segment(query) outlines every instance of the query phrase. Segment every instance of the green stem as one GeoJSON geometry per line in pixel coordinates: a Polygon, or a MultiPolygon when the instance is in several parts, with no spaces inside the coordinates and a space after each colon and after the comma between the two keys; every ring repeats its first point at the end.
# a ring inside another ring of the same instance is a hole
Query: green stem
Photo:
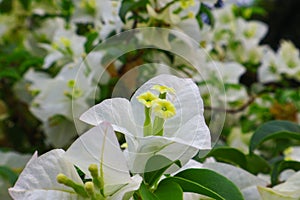
{"type": "Polygon", "coordinates": [[[166,93],[160,93],[159,96],[160,99],[166,99],[166,94],[168,93],[164,92],[166,93]]]}
{"type": "Polygon", "coordinates": [[[153,127],[153,135],[162,136],[164,131],[163,127],[164,125],[165,120],[163,118],[155,117],[153,127]]]}
{"type": "Polygon", "coordinates": [[[145,107],[145,114],[144,129],[144,136],[150,136],[152,134],[152,130],[151,117],[151,108],[149,108],[145,107]]]}

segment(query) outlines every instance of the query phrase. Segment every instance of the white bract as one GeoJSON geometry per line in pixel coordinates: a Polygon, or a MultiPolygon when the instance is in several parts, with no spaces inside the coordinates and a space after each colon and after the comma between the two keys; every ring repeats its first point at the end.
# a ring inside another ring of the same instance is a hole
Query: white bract
{"type": "Polygon", "coordinates": [[[276,200],[298,200],[300,197],[300,172],[297,172],[287,179],[284,183],[277,185],[272,188],[262,187],[258,187],[262,200],[271,200],[269,199],[276,200]]]}
{"type": "Polygon", "coordinates": [[[76,29],[75,25],[70,25],[69,29],[58,27],[54,34],[51,44],[45,43],[41,43],[40,46],[41,47],[48,51],[48,55],[46,57],[45,56],[43,68],[48,68],[55,62],[59,62],[58,65],[61,66],[74,62],[80,62],[85,53],[84,45],[86,41],[86,38],[82,36],[77,35],[76,33],[76,29]]]}
{"type": "Polygon", "coordinates": [[[127,167],[125,158],[120,148],[116,137],[110,124],[105,122],[88,131],[73,143],[69,149],[65,152],[60,149],[53,150],[39,157],[35,153],[21,174],[14,187],[9,189],[10,194],[15,200],[24,199],[45,199],[49,200],[56,199],[93,199],[110,200],[129,199],[133,191],[138,189],[142,179],[139,175],[131,177],[127,167]],[[83,183],[76,170],[74,164],[86,174],[86,178],[90,178],[93,180],[83,183]]]}
{"type": "Polygon", "coordinates": [[[259,80],[263,83],[270,82],[279,81],[283,78],[282,74],[289,78],[295,79],[296,80],[300,80],[300,61],[299,50],[295,47],[293,43],[289,41],[282,41],[279,48],[277,52],[275,53],[270,49],[266,49],[268,50],[262,61],[262,64],[258,70],[259,80]]]}
{"type": "Polygon", "coordinates": [[[52,78],[45,73],[37,72],[30,70],[25,74],[25,79],[30,82],[28,89],[33,95],[34,97],[31,103],[30,110],[43,124],[47,138],[47,142],[50,143],[56,147],[62,147],[70,143],[70,142],[77,134],[73,121],[73,106],[76,107],[76,111],[81,114],[90,107],[87,102],[93,89],[94,84],[90,77],[86,76],[83,74],[76,75],[79,69],[78,63],[70,63],[64,67],[56,77],[52,78]],[[80,87],[75,81],[80,81],[80,87]]]}
{"type": "Polygon", "coordinates": [[[94,0],[78,0],[74,1],[75,8],[74,6],[74,12],[72,16],[72,22],[77,23],[84,23],[93,25],[93,28],[100,33],[100,38],[105,39],[113,31],[119,32],[122,28],[123,24],[118,14],[121,3],[121,1],[117,0],[104,0],[100,1],[94,0]]]}
{"type": "Polygon", "coordinates": [[[210,134],[203,117],[203,103],[198,88],[191,79],[180,78],[170,75],[160,75],[144,83],[135,93],[130,101],[123,98],[115,98],[106,100],[91,108],[80,117],[81,120],[92,125],[97,125],[103,121],[109,121],[113,126],[115,131],[125,134],[128,145],[126,153],[130,167],[129,167],[132,172],[140,173],[144,171],[144,167],[147,161],[151,156],[158,155],[162,155],[173,161],[179,160],[184,164],[197,153],[199,149],[210,149],[210,134]]]}
{"type": "Polygon", "coordinates": [[[284,152],[285,158],[285,160],[292,160],[300,162],[300,146],[293,146],[295,147],[291,147],[287,148],[284,152]]]}

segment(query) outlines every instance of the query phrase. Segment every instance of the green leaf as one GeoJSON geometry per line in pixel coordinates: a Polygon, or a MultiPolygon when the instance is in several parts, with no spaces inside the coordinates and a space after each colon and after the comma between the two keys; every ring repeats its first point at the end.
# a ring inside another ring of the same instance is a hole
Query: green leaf
{"type": "Polygon", "coordinates": [[[133,0],[123,0],[119,12],[120,19],[125,23],[126,19],[126,14],[131,11],[136,10],[141,10],[146,7],[146,6],[149,2],[149,0],[141,0],[137,1],[133,0]]]}
{"type": "Polygon", "coordinates": [[[166,181],[172,181],[177,183],[180,185],[184,192],[192,192],[204,195],[219,200],[242,200],[244,199],[239,189],[229,180],[225,177],[213,171],[206,169],[187,169],[177,174],[173,177],[166,178],[165,182],[166,181]]]}
{"type": "Polygon", "coordinates": [[[203,23],[204,23],[202,19],[202,16],[200,15],[204,14],[208,17],[210,25],[213,27],[215,23],[215,20],[213,15],[209,7],[208,7],[204,4],[202,2],[199,10],[197,14],[196,15],[196,19],[201,29],[203,27],[203,23]]]}
{"type": "Polygon", "coordinates": [[[159,200],[158,197],[151,192],[144,183],[142,183],[139,189],[139,193],[142,199],[145,200],[159,200]]]}
{"type": "Polygon", "coordinates": [[[271,168],[267,161],[261,157],[255,154],[249,154],[251,155],[246,155],[247,163],[247,171],[248,171],[253,174],[264,173],[266,173],[265,174],[270,172],[271,168]]]}
{"type": "Polygon", "coordinates": [[[19,0],[21,4],[25,10],[29,10],[29,8],[31,4],[31,0],[19,0]]]}
{"type": "Polygon", "coordinates": [[[247,160],[245,155],[240,151],[236,149],[230,147],[222,146],[223,147],[218,147],[213,149],[206,157],[213,157],[218,161],[227,163],[239,166],[242,168],[246,169],[247,167],[247,160]]]}
{"type": "Polygon", "coordinates": [[[20,79],[20,76],[15,69],[12,69],[8,68],[10,69],[5,69],[1,71],[0,72],[0,79],[5,78],[10,78],[16,80],[20,79]]]}
{"type": "Polygon", "coordinates": [[[300,162],[294,161],[289,161],[283,160],[275,164],[272,170],[271,177],[271,184],[273,185],[277,185],[279,182],[278,178],[281,172],[287,169],[292,169],[296,171],[300,170],[300,162]]]}
{"type": "Polygon", "coordinates": [[[0,166],[0,176],[9,181],[9,182],[12,186],[16,181],[18,177],[18,175],[9,168],[5,166],[0,166]]]}
{"type": "Polygon", "coordinates": [[[148,159],[145,167],[144,180],[149,186],[152,186],[157,183],[160,178],[163,174],[171,165],[175,164],[180,167],[181,167],[181,164],[179,160],[173,161],[172,161],[164,156],[160,155],[155,155],[148,159]],[[155,171],[152,170],[155,169],[155,171]]]}
{"type": "Polygon", "coordinates": [[[259,127],[254,133],[251,139],[249,148],[249,152],[252,153],[259,145],[265,141],[270,139],[281,138],[291,138],[295,139],[300,140],[300,126],[294,123],[287,121],[275,120],[277,121],[271,121],[264,124],[259,127]]]}
{"type": "Polygon", "coordinates": [[[168,199],[177,200],[183,200],[183,191],[179,184],[175,182],[171,181],[164,181],[165,179],[159,183],[158,187],[154,193],[158,198],[158,199],[163,200],[170,200],[168,199]]]}

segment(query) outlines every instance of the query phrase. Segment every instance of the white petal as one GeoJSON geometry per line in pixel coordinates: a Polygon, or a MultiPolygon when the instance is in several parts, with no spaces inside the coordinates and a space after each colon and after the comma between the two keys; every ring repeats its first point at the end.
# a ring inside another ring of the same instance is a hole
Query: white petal
{"type": "Polygon", "coordinates": [[[43,127],[45,131],[45,135],[47,136],[46,141],[48,143],[49,143],[55,147],[59,148],[60,147],[64,147],[70,144],[77,135],[77,131],[73,122],[66,119],[62,119],[62,120],[56,123],[52,124],[48,121],[47,121],[43,123],[43,127]]]}
{"type": "Polygon", "coordinates": [[[72,91],[67,85],[66,81],[53,79],[49,82],[48,83],[48,87],[43,90],[33,101],[34,102],[32,106],[30,108],[31,112],[39,119],[42,121],[46,121],[47,120],[51,117],[55,115],[59,115],[59,114],[72,119],[72,113],[71,109],[72,104],[70,99],[69,99],[65,96],[64,92],[67,91],[67,92],[72,91]]]}
{"type": "Polygon", "coordinates": [[[201,115],[196,115],[180,127],[175,133],[171,134],[170,132],[165,134],[166,138],[167,137],[171,140],[176,142],[194,147],[198,149],[210,149],[211,147],[211,142],[209,129],[205,123],[204,117],[201,115]]]}
{"type": "Polygon", "coordinates": [[[15,199],[29,199],[26,197],[33,197],[31,199],[52,199],[52,195],[61,196],[71,196],[67,193],[75,193],[71,189],[61,184],[56,181],[56,176],[60,173],[64,174],[75,182],[82,183],[82,182],[73,165],[69,162],[62,158],[64,151],[60,149],[55,149],[37,158],[37,153],[34,154],[19,177],[14,187],[9,189],[10,195],[15,199]],[[54,189],[58,192],[53,192],[54,189]]]}
{"type": "Polygon", "coordinates": [[[46,69],[50,67],[54,62],[62,58],[63,58],[63,54],[57,51],[54,51],[54,52],[45,57],[43,68],[46,69]]]}
{"type": "MultiPolygon", "coordinates": [[[[150,137],[134,139],[126,137],[126,141],[134,145],[133,147],[128,145],[128,150],[127,148],[126,154],[131,172],[136,173],[143,173],[148,159],[155,155],[161,155],[166,157],[172,161],[179,160],[183,166],[185,164],[198,153],[198,149],[193,147],[172,141],[168,138],[156,136],[150,136],[150,137]]],[[[174,166],[168,170],[168,173],[174,172],[178,170],[178,167],[174,166]]],[[[154,168],[150,170],[158,170],[154,168]]],[[[166,163],[167,165],[171,163],[166,163]]]]}
{"type": "Polygon", "coordinates": [[[81,169],[85,174],[89,176],[88,167],[92,164],[97,164],[100,169],[103,168],[104,182],[105,185],[111,185],[126,184],[130,179],[129,171],[126,162],[125,158],[119,146],[118,141],[112,127],[108,122],[104,122],[91,129],[78,138],[70,147],[66,152],[65,157],[81,169]]]}
{"type": "Polygon", "coordinates": [[[128,100],[123,98],[113,98],[115,99],[111,99],[105,100],[99,104],[94,106],[84,113],[80,118],[80,120],[81,120],[92,125],[97,125],[103,122],[103,121],[107,121],[111,123],[112,124],[115,131],[121,132],[128,135],[134,135],[137,133],[136,129],[136,125],[133,119],[133,116],[131,106],[128,100]]]}
{"type": "Polygon", "coordinates": [[[109,200],[121,200],[119,199],[125,200],[130,199],[130,198],[135,190],[138,190],[142,181],[142,177],[138,176],[140,175],[136,175],[132,177],[131,178],[127,185],[122,188],[117,192],[110,197],[106,198],[109,200]]]}

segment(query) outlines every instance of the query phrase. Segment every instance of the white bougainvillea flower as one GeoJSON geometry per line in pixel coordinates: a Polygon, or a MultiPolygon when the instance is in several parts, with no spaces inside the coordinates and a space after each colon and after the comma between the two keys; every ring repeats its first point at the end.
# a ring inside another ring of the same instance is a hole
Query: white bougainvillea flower
{"type": "Polygon", "coordinates": [[[300,80],[300,60],[299,51],[292,42],[288,41],[282,41],[279,48],[277,53],[278,55],[278,71],[283,74],[285,74],[289,77],[294,78],[298,80],[300,80]]]}
{"type": "Polygon", "coordinates": [[[104,39],[113,31],[119,32],[123,26],[123,24],[118,14],[121,3],[121,1],[116,0],[110,1],[112,0],[104,0],[100,1],[94,0],[78,0],[74,2],[74,12],[72,16],[72,22],[79,23],[84,23],[93,24],[94,29],[100,33],[100,39],[104,39]]]}
{"type": "Polygon", "coordinates": [[[97,125],[103,121],[109,121],[113,126],[115,131],[125,134],[128,145],[126,152],[127,157],[129,161],[131,171],[138,172],[143,172],[145,163],[151,156],[159,154],[164,156],[174,161],[178,159],[185,163],[198,152],[199,149],[210,149],[210,134],[203,117],[203,103],[198,88],[192,80],[181,78],[171,75],[160,75],[144,83],[135,93],[130,101],[123,98],[115,98],[106,100],[91,108],[80,117],[81,120],[92,125],[97,125]],[[148,107],[143,103],[140,102],[141,96],[150,91],[157,95],[160,100],[167,100],[166,106],[154,100],[153,106],[157,104],[161,106],[155,107],[148,107]],[[152,88],[156,85],[165,86],[173,89],[176,94],[169,93],[160,93],[152,88]],[[163,114],[162,111],[169,111],[168,114],[163,114]],[[162,110],[156,111],[157,107],[162,110]]]}
{"type": "Polygon", "coordinates": [[[47,138],[47,142],[57,147],[62,147],[70,143],[70,142],[77,134],[73,121],[73,113],[72,106],[76,107],[76,111],[81,114],[82,113],[89,108],[88,100],[91,94],[94,83],[91,79],[83,74],[76,76],[79,66],[75,63],[70,63],[63,68],[58,75],[54,78],[49,77],[47,74],[31,70],[25,75],[25,79],[30,82],[28,89],[33,95],[34,97],[30,104],[30,110],[43,124],[47,138]],[[76,81],[80,81],[80,86],[76,85],[76,81]],[[70,129],[66,131],[69,125],[70,129]]]}
{"type": "MultiPolygon", "coordinates": [[[[111,197],[111,199],[122,199],[125,193],[136,190],[138,189],[142,179],[139,175],[130,176],[128,167],[124,155],[120,149],[119,144],[112,127],[108,122],[104,122],[99,125],[89,130],[73,143],[66,152],[65,157],[82,170],[85,174],[89,175],[92,169],[90,168],[99,169],[99,173],[98,178],[103,185],[97,186],[96,184],[95,187],[102,187],[102,192],[105,197],[111,197]]],[[[93,174],[90,176],[95,179],[93,174]]]]}
{"type": "Polygon", "coordinates": [[[62,158],[64,151],[60,149],[55,149],[39,157],[38,158],[37,153],[34,154],[19,177],[14,187],[9,189],[9,192],[12,198],[17,200],[25,199],[23,200],[32,199],[79,199],[73,189],[67,187],[63,185],[58,183],[56,179],[57,175],[62,172],[71,179],[76,182],[83,184],[72,163],[69,162],[62,158]]]}
{"type": "Polygon", "coordinates": [[[279,73],[278,66],[277,56],[275,53],[271,48],[266,48],[264,53],[262,62],[259,68],[258,69],[258,78],[260,82],[264,83],[271,82],[275,82],[280,80],[281,78],[280,71],[279,73]]]}
{"type": "Polygon", "coordinates": [[[21,174],[14,187],[9,189],[10,195],[15,199],[45,199],[49,200],[56,199],[109,199],[114,200],[125,199],[129,199],[132,192],[138,189],[142,179],[139,175],[131,177],[129,173],[125,158],[120,148],[116,137],[110,124],[105,121],[98,126],[93,128],[84,134],[72,144],[70,148],[65,152],[59,149],[53,150],[39,157],[35,153],[31,160],[30,160],[21,174]],[[84,183],[79,176],[74,165],[84,172],[87,177],[92,179],[84,183]]]}
{"type": "Polygon", "coordinates": [[[237,39],[242,41],[243,45],[247,46],[247,45],[251,46],[256,45],[258,45],[261,40],[266,35],[267,31],[268,30],[266,25],[264,23],[257,21],[251,20],[253,21],[247,21],[241,18],[238,18],[236,22],[238,27],[236,35],[237,39]]]}
{"type": "Polygon", "coordinates": [[[57,29],[50,44],[46,43],[41,43],[40,46],[41,47],[48,51],[48,55],[46,57],[45,56],[43,68],[48,68],[55,62],[59,62],[58,64],[61,66],[68,64],[66,63],[78,62],[82,60],[82,56],[83,56],[85,52],[84,47],[85,41],[86,43],[86,38],[82,36],[77,35],[75,26],[72,26],[68,29],[64,28],[57,29]]]}

